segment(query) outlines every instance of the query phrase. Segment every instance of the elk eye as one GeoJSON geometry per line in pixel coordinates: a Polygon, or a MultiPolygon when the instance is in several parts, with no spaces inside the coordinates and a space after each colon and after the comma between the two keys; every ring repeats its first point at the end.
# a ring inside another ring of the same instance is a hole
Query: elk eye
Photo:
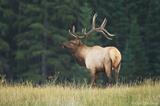
{"type": "Polygon", "coordinates": [[[69,44],[74,45],[76,45],[72,42],[69,44]]]}

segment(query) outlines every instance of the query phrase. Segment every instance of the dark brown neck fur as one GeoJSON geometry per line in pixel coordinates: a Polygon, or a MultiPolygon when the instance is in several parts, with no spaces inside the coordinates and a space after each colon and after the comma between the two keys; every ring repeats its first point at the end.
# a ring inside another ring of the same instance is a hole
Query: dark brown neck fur
{"type": "Polygon", "coordinates": [[[87,49],[87,46],[83,44],[81,44],[73,53],[72,51],[73,56],[77,59],[76,60],[80,65],[85,66],[85,56],[84,58],[85,54],[84,56],[85,52],[84,54],[85,49],[87,49]]]}

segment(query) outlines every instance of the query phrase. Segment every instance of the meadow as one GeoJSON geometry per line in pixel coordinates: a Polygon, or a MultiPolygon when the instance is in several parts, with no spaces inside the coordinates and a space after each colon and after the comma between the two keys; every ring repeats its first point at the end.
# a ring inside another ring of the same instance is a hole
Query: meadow
{"type": "Polygon", "coordinates": [[[35,87],[31,84],[14,84],[16,85],[2,84],[0,86],[0,106],[160,106],[160,82],[158,82],[154,83],[150,81],[146,81],[146,82],[139,85],[122,85],[111,87],[106,88],[102,88],[96,87],[92,88],[86,85],[77,86],[71,85],[61,86],[63,85],[50,85],[35,87]]]}

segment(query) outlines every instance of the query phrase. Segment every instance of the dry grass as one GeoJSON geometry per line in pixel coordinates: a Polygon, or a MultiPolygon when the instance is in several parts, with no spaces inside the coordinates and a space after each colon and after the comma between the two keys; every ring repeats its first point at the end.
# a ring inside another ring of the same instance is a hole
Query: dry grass
{"type": "Polygon", "coordinates": [[[0,85],[0,106],[160,106],[160,82],[155,83],[157,84],[147,83],[137,86],[130,86],[122,85],[117,87],[105,88],[90,88],[86,86],[79,87],[69,86],[64,87],[55,85],[43,87],[34,87],[31,85],[16,85],[12,86],[6,85],[0,85]]]}

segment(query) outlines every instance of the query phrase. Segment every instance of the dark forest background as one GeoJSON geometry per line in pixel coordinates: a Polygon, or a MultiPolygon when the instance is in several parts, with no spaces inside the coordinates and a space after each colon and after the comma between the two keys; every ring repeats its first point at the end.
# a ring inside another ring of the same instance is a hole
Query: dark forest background
{"type": "Polygon", "coordinates": [[[56,79],[57,82],[71,82],[75,81],[77,82],[88,81],[89,74],[84,67],[80,67],[69,53],[69,52],[61,48],[61,44],[69,39],[68,29],[75,25],[78,32],[80,32],[82,28],[86,27],[87,29],[91,28],[91,20],[94,13],[98,13],[97,24],[98,25],[102,22],[105,17],[108,19],[106,29],[111,33],[116,35],[111,41],[106,39],[100,34],[94,34],[87,39],[82,41],[89,45],[97,45],[106,46],[110,45],[115,46],[121,51],[123,57],[120,77],[128,81],[133,81],[139,79],[154,78],[159,78],[160,74],[160,4],[160,0],[0,0],[0,75],[5,76],[8,81],[25,81],[42,82],[49,79],[56,79]]]}

